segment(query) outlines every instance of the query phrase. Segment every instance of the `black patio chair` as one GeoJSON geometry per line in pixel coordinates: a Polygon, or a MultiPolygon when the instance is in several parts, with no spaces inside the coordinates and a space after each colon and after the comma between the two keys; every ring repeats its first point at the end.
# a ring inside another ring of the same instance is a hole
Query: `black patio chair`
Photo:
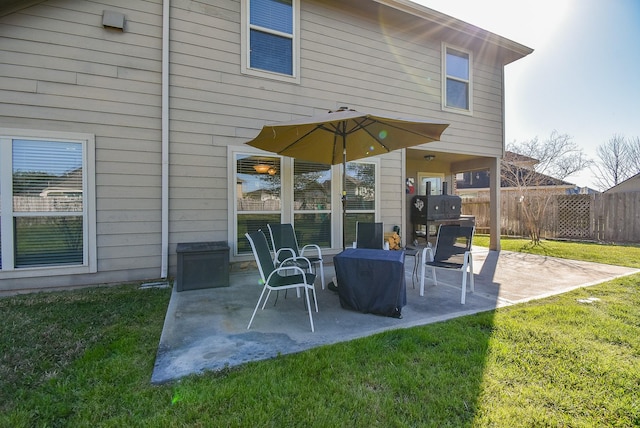
{"type": "Polygon", "coordinates": [[[301,287],[305,290],[306,305],[308,312],[312,332],[314,332],[314,327],[309,296],[309,291],[313,292],[313,297],[316,312],[318,312],[317,300],[314,285],[316,275],[306,271],[300,267],[291,265],[286,265],[286,260],[283,260],[285,266],[279,267],[275,267],[265,235],[260,229],[258,231],[245,234],[250,243],[260,274],[264,286],[248,325],[246,329],[249,329],[259,307],[262,301],[262,311],[272,291],[286,290],[295,288],[298,292],[301,287]],[[292,271],[297,273],[289,276],[285,274],[292,271]]]}
{"type": "Polygon", "coordinates": [[[310,263],[315,269],[316,276],[319,269],[322,289],[325,288],[324,270],[322,254],[320,247],[315,244],[308,244],[299,249],[297,238],[292,224],[268,224],[272,245],[275,255],[276,266],[281,266],[283,261],[287,259],[287,264],[305,268],[310,263]],[[309,255],[309,250],[315,251],[315,255],[309,255]]]}
{"type": "Polygon", "coordinates": [[[440,225],[437,236],[435,250],[428,246],[424,250],[422,254],[420,289],[420,296],[424,296],[425,269],[431,268],[431,275],[436,286],[437,284],[436,273],[436,269],[440,269],[457,270],[462,272],[462,279],[461,304],[465,304],[467,277],[469,275],[469,283],[471,292],[474,292],[473,261],[471,249],[474,231],[474,227],[454,225],[440,225]]]}
{"type": "Polygon", "coordinates": [[[381,249],[388,249],[388,243],[384,242],[383,223],[356,222],[356,240],[354,248],[381,249]]]}

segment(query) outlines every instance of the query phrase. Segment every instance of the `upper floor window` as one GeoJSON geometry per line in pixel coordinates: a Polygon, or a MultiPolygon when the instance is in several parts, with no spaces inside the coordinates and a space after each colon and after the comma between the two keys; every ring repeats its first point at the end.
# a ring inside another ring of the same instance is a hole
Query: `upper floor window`
{"type": "Polygon", "coordinates": [[[443,48],[444,55],[443,62],[443,74],[444,78],[443,87],[443,108],[458,111],[471,112],[472,73],[471,72],[471,53],[449,47],[445,45],[443,48]]]}
{"type": "Polygon", "coordinates": [[[242,17],[244,30],[242,44],[243,51],[242,72],[282,80],[298,82],[298,27],[299,17],[298,9],[300,0],[244,0],[242,17]]]}

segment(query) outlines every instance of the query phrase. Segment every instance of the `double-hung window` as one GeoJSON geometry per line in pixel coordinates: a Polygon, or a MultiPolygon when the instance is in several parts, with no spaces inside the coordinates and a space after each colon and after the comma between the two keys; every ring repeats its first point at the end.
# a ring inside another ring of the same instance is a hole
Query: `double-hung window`
{"type": "Polygon", "coordinates": [[[299,36],[298,32],[299,16],[299,0],[243,0],[242,19],[243,23],[242,44],[242,72],[248,74],[288,81],[299,82],[299,36]]]}
{"type": "Polygon", "coordinates": [[[0,130],[0,275],[16,274],[37,271],[51,273],[50,268],[56,268],[60,274],[95,272],[95,223],[93,191],[90,187],[89,171],[93,171],[93,136],[84,134],[52,133],[12,130],[0,130]]]}
{"type": "Polygon", "coordinates": [[[472,60],[471,53],[455,48],[443,45],[443,74],[444,78],[443,87],[443,109],[453,111],[468,113],[472,113],[472,101],[471,97],[472,89],[472,75],[471,68],[472,60]]]}

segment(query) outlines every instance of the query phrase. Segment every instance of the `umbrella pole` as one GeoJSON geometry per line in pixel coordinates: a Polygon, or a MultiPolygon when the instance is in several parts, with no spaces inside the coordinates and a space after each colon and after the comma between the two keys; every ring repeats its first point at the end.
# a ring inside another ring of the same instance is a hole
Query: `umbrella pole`
{"type": "Polygon", "coordinates": [[[346,184],[346,133],[343,133],[343,162],[342,185],[342,221],[343,225],[342,230],[343,252],[345,249],[345,237],[346,215],[346,201],[347,197],[346,184]]]}

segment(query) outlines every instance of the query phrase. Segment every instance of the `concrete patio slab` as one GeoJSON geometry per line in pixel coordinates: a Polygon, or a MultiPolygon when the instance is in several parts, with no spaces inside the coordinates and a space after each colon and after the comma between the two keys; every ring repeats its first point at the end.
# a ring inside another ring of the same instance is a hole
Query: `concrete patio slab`
{"type": "MultiPolygon", "coordinates": [[[[311,332],[303,298],[296,298],[295,292],[290,292],[286,298],[281,294],[275,307],[273,294],[264,310],[259,310],[249,331],[247,325],[262,288],[258,283],[259,276],[257,270],[231,274],[229,287],[177,292],[175,286],[169,303],[152,376],[152,383],[164,383],[189,375],[236,366],[247,362],[272,358],[279,355],[299,352],[318,346],[347,341],[389,330],[423,325],[569,291],[576,288],[589,286],[640,271],[636,269],[511,252],[474,251],[475,293],[467,293],[465,306],[460,304],[460,272],[438,271],[437,287],[427,277],[424,297],[419,296],[419,283],[412,284],[414,257],[406,257],[407,304],[402,310],[402,319],[359,313],[341,308],[337,294],[316,284],[319,312],[313,313],[315,332],[311,332]]],[[[325,265],[325,278],[333,278],[333,265],[325,265]]]]}

